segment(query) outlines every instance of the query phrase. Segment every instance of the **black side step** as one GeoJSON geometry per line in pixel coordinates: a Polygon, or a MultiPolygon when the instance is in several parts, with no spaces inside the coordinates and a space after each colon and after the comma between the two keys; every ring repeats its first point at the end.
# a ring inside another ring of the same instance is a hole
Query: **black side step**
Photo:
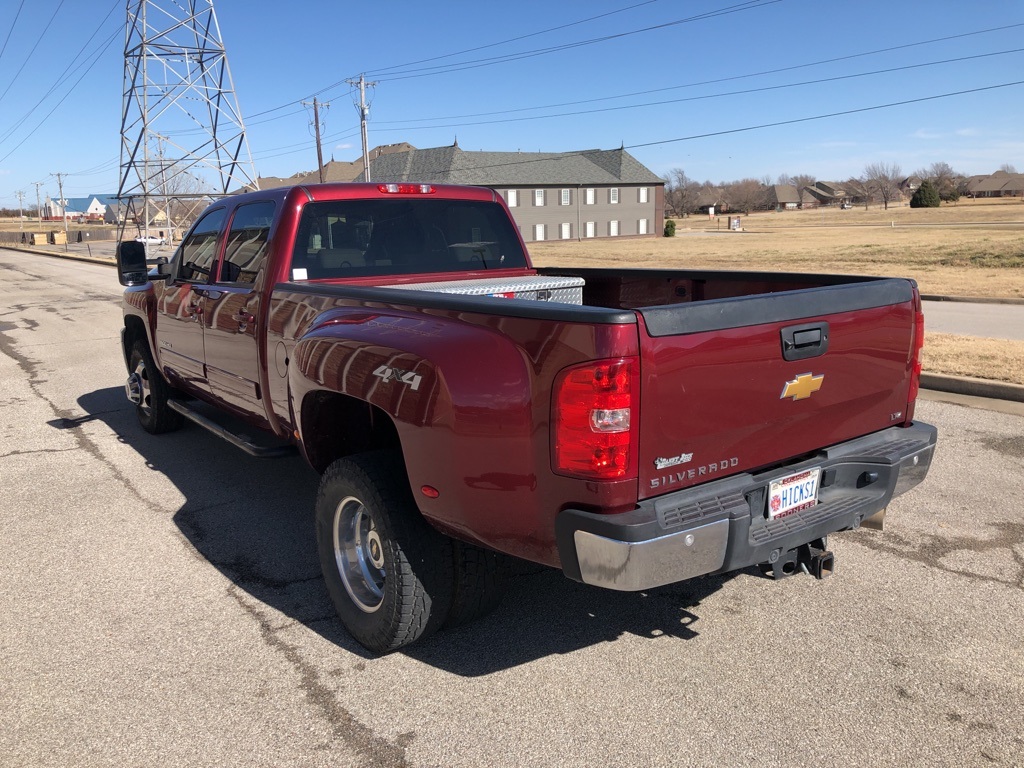
{"type": "Polygon", "coordinates": [[[197,412],[181,401],[177,400],[169,400],[168,404],[170,408],[200,426],[256,458],[281,458],[295,455],[297,451],[295,446],[286,444],[273,446],[260,446],[249,441],[246,437],[235,434],[204,415],[197,412]]]}

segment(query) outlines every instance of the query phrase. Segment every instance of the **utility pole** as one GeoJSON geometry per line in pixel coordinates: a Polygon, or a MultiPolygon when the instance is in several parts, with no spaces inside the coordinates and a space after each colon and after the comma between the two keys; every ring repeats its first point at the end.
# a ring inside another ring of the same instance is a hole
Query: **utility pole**
{"type": "Polygon", "coordinates": [[[66,253],[68,249],[68,235],[67,214],[66,210],[67,200],[64,198],[62,184],[62,176],[65,175],[59,172],[55,174],[58,184],[59,198],[58,202],[61,207],[61,213],[64,225],[65,243],[64,242],[66,253]]]}
{"type": "Polygon", "coordinates": [[[41,213],[40,190],[43,182],[35,182],[37,202],[37,222],[41,223],[42,219],[41,213]]]}
{"type": "MultiPolygon", "coordinates": [[[[315,136],[318,164],[319,179],[320,183],[324,183],[324,177],[321,138],[321,128],[319,116],[319,107],[322,106],[326,109],[330,106],[330,103],[319,103],[315,96],[312,101],[313,113],[313,123],[315,132],[315,136]]],[[[310,106],[310,102],[301,102],[303,106],[310,106]]]]}
{"type": "Polygon", "coordinates": [[[360,115],[362,145],[364,169],[364,180],[367,182],[371,181],[370,174],[370,166],[368,150],[367,124],[369,109],[365,96],[365,90],[367,86],[375,86],[378,82],[371,82],[367,83],[363,74],[361,74],[358,81],[349,80],[345,81],[352,86],[358,85],[359,89],[359,102],[357,109],[360,115]]]}
{"type": "Polygon", "coordinates": [[[19,231],[23,231],[23,220],[24,216],[23,211],[23,205],[25,194],[24,192],[19,190],[15,193],[18,198],[19,202],[19,231]]]}

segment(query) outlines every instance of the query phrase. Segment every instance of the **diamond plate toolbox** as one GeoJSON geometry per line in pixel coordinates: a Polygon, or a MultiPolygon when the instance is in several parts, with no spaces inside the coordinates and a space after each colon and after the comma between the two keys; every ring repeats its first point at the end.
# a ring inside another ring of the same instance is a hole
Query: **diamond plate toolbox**
{"type": "Polygon", "coordinates": [[[538,275],[501,279],[480,279],[460,280],[394,285],[386,287],[405,290],[429,291],[443,293],[520,299],[582,305],[582,291],[584,279],[576,277],[560,277],[538,275]]]}

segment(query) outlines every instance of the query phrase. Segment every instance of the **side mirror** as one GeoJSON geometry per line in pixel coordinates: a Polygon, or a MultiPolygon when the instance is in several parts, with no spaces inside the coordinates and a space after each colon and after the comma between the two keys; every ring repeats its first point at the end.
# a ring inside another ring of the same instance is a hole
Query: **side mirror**
{"type": "Polygon", "coordinates": [[[117,246],[116,255],[119,282],[123,285],[127,286],[144,285],[148,280],[148,267],[146,261],[146,250],[144,244],[136,241],[123,241],[117,246]]]}

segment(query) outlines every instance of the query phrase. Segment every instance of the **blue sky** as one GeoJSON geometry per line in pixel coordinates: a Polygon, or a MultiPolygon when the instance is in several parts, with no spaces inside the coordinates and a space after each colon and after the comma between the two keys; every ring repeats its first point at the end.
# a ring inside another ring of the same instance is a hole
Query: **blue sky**
{"type": "MultiPolygon", "coordinates": [[[[422,148],[458,143],[464,150],[553,151],[624,147],[658,175],[680,167],[693,179],[717,181],[806,173],[825,180],[860,176],[869,162],[898,163],[906,174],[940,161],[965,174],[989,173],[1008,163],[1024,172],[1024,4],[1017,0],[899,2],[812,0],[605,0],[501,3],[379,0],[371,5],[318,0],[285,4],[260,0],[221,0],[215,7],[258,175],[283,175],[317,167],[309,113],[299,102],[314,96],[330,105],[325,114],[325,157],[351,161],[360,155],[358,118],[348,80],[363,73],[378,85],[371,89],[370,146],[405,141],[422,148]]],[[[0,207],[16,207],[18,189],[33,207],[36,191],[57,197],[56,172],[66,174],[64,195],[71,197],[118,190],[126,0],[0,0],[0,207]]]]}

